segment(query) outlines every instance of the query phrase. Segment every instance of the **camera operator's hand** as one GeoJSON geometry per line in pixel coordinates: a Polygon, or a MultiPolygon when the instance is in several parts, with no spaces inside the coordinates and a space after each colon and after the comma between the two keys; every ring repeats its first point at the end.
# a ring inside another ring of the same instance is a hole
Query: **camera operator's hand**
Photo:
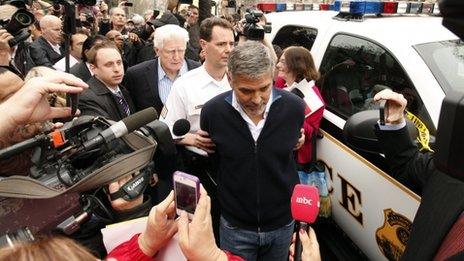
{"type": "Polygon", "coordinates": [[[387,104],[385,114],[385,122],[391,124],[401,124],[404,120],[404,111],[407,104],[407,100],[402,96],[404,95],[391,91],[390,89],[386,89],[381,91],[374,96],[374,101],[387,100],[387,104]]]}
{"type": "Polygon", "coordinates": [[[10,60],[10,56],[11,48],[7,42],[14,38],[13,36],[4,29],[0,29],[0,65],[8,65],[10,60]]]}
{"type": "Polygon", "coordinates": [[[144,232],[139,236],[138,241],[139,246],[143,253],[149,256],[153,256],[168,243],[173,236],[178,230],[177,223],[174,218],[175,218],[175,212],[174,193],[172,190],[169,195],[160,203],[151,209],[150,213],[148,217],[147,226],[144,232]]]}
{"type": "Polygon", "coordinates": [[[67,107],[50,107],[46,98],[48,93],[58,92],[69,93],[79,93],[89,86],[78,78],[70,74],[59,72],[54,75],[46,77],[36,77],[29,80],[10,98],[0,105],[0,115],[2,124],[0,124],[0,135],[4,135],[18,126],[23,125],[28,123],[39,122],[56,118],[63,118],[71,116],[71,108],[67,107]]]}
{"type": "MultiPolygon", "coordinates": [[[[299,234],[302,246],[302,251],[301,260],[304,261],[321,261],[319,246],[316,235],[313,229],[310,226],[309,236],[306,231],[302,230],[299,231],[300,234],[299,234]]],[[[290,247],[289,254],[289,260],[292,261],[294,260],[295,238],[295,234],[293,234],[292,243],[290,247]]]]}
{"type": "MultiPolygon", "coordinates": [[[[143,194],[131,201],[126,201],[125,199],[121,198],[111,201],[111,205],[114,210],[119,211],[125,211],[130,210],[142,204],[143,202],[143,194]]],[[[108,187],[109,193],[114,193],[118,191],[125,184],[132,178],[132,175],[128,175],[114,182],[110,183],[108,187]]]]}
{"type": "Polygon", "coordinates": [[[210,212],[211,206],[211,201],[203,187],[201,187],[200,194],[200,198],[193,217],[192,222],[189,223],[187,212],[183,211],[179,220],[179,244],[181,249],[187,260],[195,261],[198,260],[227,260],[226,254],[216,246],[212,226],[212,220],[210,212]]]}

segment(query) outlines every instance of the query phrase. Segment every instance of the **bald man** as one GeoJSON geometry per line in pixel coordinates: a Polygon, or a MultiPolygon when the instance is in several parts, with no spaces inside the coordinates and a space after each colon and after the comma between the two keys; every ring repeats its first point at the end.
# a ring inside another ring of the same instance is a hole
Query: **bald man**
{"type": "Polygon", "coordinates": [[[42,31],[42,35],[31,44],[30,49],[30,53],[35,65],[39,66],[41,65],[51,67],[64,56],[64,50],[61,45],[62,41],[62,24],[61,20],[57,17],[52,15],[45,15],[40,21],[40,26],[42,31]]]}

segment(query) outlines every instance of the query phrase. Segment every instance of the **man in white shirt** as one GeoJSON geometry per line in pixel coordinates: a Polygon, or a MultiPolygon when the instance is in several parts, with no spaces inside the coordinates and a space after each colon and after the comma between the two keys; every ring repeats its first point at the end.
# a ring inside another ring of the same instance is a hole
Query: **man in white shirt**
{"type": "Polygon", "coordinates": [[[36,66],[46,66],[51,67],[58,61],[62,58],[64,54],[64,50],[61,45],[62,41],[62,21],[58,17],[51,15],[46,15],[40,20],[40,24],[42,32],[42,36],[41,36],[31,44],[30,49],[31,56],[36,66]]]}
{"type": "MultiPolygon", "coordinates": [[[[70,54],[69,52],[70,63],[69,68],[73,67],[73,66],[81,61],[82,55],[82,49],[84,41],[89,37],[82,30],[78,30],[76,33],[71,36],[70,47],[70,54]]],[[[53,67],[57,70],[62,71],[66,71],[65,62],[65,57],[64,57],[56,63],[53,67]]]]}
{"type": "Polygon", "coordinates": [[[171,129],[176,121],[180,119],[187,119],[190,123],[191,127],[189,133],[182,137],[174,137],[180,139],[177,144],[187,146],[187,149],[198,154],[205,156],[207,151],[211,151],[213,145],[208,138],[204,137],[199,126],[200,115],[202,106],[209,100],[217,95],[231,89],[226,74],[227,63],[230,52],[234,46],[233,26],[224,19],[212,17],[205,20],[202,24],[200,30],[200,44],[206,55],[204,64],[199,68],[192,70],[185,74],[175,82],[172,87],[165,106],[161,114],[161,120],[165,122],[171,129]]]}

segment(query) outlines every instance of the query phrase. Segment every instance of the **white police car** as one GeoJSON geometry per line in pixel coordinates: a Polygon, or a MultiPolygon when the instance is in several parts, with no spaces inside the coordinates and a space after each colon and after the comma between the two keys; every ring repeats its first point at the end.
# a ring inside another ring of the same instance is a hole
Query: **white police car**
{"type": "MultiPolygon", "coordinates": [[[[389,88],[403,94],[408,101],[409,117],[415,122],[420,134],[419,145],[426,148],[429,142],[433,143],[442,100],[448,90],[464,85],[464,44],[453,34],[442,26],[440,17],[420,14],[408,15],[367,15],[341,16],[335,11],[288,11],[270,13],[266,15],[273,28],[270,37],[272,43],[284,48],[294,45],[303,46],[310,50],[321,75],[321,79],[317,82],[327,106],[321,126],[324,136],[318,143],[318,158],[326,163],[329,168],[327,173],[333,208],[333,219],[368,258],[373,260],[398,259],[404,250],[409,236],[409,230],[421,198],[413,192],[414,188],[408,188],[389,175],[385,160],[381,155],[365,153],[349,148],[344,142],[342,131],[346,120],[356,112],[375,108],[372,99],[373,95],[384,88],[389,88]]],[[[352,3],[344,1],[334,8],[346,11],[355,9],[352,3]]],[[[417,6],[408,6],[409,11],[416,13],[420,11],[417,6]]],[[[433,10],[424,5],[419,9],[429,12],[433,10]]],[[[331,9],[330,5],[317,7],[317,9],[331,9]]],[[[315,5],[308,8],[304,5],[301,9],[316,9],[315,5]]]]}

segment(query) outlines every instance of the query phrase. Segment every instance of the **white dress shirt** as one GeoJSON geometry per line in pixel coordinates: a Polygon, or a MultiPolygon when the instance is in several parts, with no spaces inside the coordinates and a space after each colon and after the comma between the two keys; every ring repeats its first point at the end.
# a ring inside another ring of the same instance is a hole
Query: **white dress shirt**
{"type": "MultiPolygon", "coordinates": [[[[226,73],[221,81],[217,81],[208,74],[203,65],[186,73],[174,82],[172,86],[166,103],[161,114],[161,120],[167,124],[172,132],[172,128],[175,122],[180,119],[187,119],[191,124],[190,133],[196,133],[200,128],[200,116],[203,105],[212,98],[231,89],[226,73]]],[[[192,146],[185,146],[190,150],[200,154],[205,155],[206,153],[192,146]]],[[[174,135],[173,138],[183,138],[174,135]]]]}

